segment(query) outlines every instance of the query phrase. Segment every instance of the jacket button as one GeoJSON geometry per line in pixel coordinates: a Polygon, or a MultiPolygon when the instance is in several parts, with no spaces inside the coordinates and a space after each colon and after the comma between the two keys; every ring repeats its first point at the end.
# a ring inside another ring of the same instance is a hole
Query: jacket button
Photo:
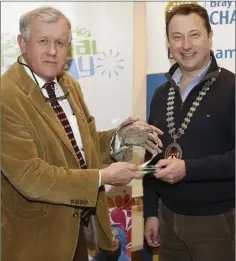
{"type": "Polygon", "coordinates": [[[77,211],[73,213],[73,217],[78,217],[78,212],[77,211]]]}

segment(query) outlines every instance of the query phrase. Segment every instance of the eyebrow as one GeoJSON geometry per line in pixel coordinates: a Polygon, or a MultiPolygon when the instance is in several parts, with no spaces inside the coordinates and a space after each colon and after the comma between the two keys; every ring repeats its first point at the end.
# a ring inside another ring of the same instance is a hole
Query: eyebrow
{"type": "Polygon", "coordinates": [[[200,32],[200,30],[198,29],[194,29],[189,32],[200,32]]]}
{"type": "Polygon", "coordinates": [[[39,35],[36,37],[41,38],[48,38],[48,36],[43,35],[39,35]]]}
{"type": "MultiPolygon", "coordinates": [[[[190,31],[187,33],[197,32],[201,32],[197,29],[194,29],[190,31]]],[[[178,32],[172,32],[171,35],[178,34],[182,34],[184,33],[178,32]]]]}

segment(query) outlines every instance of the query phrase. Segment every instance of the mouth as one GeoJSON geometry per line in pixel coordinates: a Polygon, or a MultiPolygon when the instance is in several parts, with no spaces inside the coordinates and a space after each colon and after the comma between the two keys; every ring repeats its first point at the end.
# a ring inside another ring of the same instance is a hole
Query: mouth
{"type": "Polygon", "coordinates": [[[191,59],[195,57],[196,53],[181,53],[182,58],[185,59],[191,59]]]}
{"type": "Polygon", "coordinates": [[[58,63],[54,61],[45,61],[43,62],[49,65],[56,65],[58,63]]]}
{"type": "Polygon", "coordinates": [[[116,249],[117,247],[116,243],[115,245],[114,243],[112,246],[112,249],[116,249]]]}

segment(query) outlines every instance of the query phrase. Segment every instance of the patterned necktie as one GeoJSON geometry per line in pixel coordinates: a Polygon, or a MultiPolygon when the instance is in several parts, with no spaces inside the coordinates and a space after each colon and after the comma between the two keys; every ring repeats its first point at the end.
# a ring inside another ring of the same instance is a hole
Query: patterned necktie
{"type": "MultiPolygon", "coordinates": [[[[85,161],[75,139],[72,129],[66,115],[64,111],[58,102],[54,91],[54,84],[56,84],[52,81],[47,83],[43,86],[46,90],[47,91],[50,103],[53,109],[60,121],[67,135],[76,154],[82,169],[87,169],[87,166],[85,161]]],[[[84,225],[88,227],[90,216],[95,214],[95,208],[90,207],[86,207],[82,209],[81,216],[84,225]]]]}

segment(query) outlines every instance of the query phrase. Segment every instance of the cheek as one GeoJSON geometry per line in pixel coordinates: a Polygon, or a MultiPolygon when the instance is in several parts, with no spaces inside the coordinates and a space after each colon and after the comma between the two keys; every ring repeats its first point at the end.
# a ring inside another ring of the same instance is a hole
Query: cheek
{"type": "Polygon", "coordinates": [[[179,54],[180,56],[179,52],[179,48],[175,48],[177,47],[173,48],[173,46],[171,49],[170,47],[170,51],[172,55],[172,56],[178,59],[179,54]]]}
{"type": "Polygon", "coordinates": [[[193,41],[193,46],[199,50],[209,49],[210,44],[208,40],[204,39],[200,39],[193,41]]]}
{"type": "Polygon", "coordinates": [[[120,246],[120,242],[121,241],[117,240],[115,241],[117,246],[120,246]]]}
{"type": "Polygon", "coordinates": [[[26,54],[28,61],[31,66],[31,67],[36,68],[40,68],[41,70],[43,65],[44,66],[41,61],[42,61],[42,59],[43,55],[36,52],[27,52],[26,54]],[[34,53],[34,55],[31,54],[34,53]]]}
{"type": "Polygon", "coordinates": [[[26,52],[27,58],[28,56],[30,60],[35,62],[39,62],[41,61],[44,54],[41,52],[36,48],[31,47],[26,49],[26,52]]]}
{"type": "Polygon", "coordinates": [[[198,52],[204,54],[210,50],[210,47],[208,42],[202,42],[200,43],[199,43],[195,45],[197,50],[200,51],[198,52]]]}
{"type": "Polygon", "coordinates": [[[179,43],[173,43],[170,45],[170,49],[172,53],[173,55],[173,53],[177,53],[180,49],[182,45],[181,45],[180,41],[179,43]]]}
{"type": "Polygon", "coordinates": [[[65,64],[67,58],[68,52],[61,52],[63,53],[58,53],[57,56],[58,60],[60,64],[60,65],[65,64]]]}

